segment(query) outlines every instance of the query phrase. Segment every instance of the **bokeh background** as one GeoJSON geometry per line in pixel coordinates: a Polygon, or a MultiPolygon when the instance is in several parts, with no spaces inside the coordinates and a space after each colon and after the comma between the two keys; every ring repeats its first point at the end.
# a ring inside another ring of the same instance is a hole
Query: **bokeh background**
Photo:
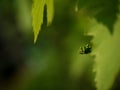
{"type": "MultiPolygon", "coordinates": [[[[84,23],[80,23],[80,15],[75,13],[73,9],[75,9],[74,6],[76,4],[76,0],[55,0],[55,11],[54,18],[52,24],[48,27],[46,27],[46,13],[44,10],[44,22],[43,24],[36,44],[33,43],[33,35],[31,15],[31,10],[32,0],[0,0],[0,90],[96,90],[95,84],[94,81],[94,77],[95,73],[93,71],[94,63],[93,58],[94,60],[94,56],[86,55],[81,55],[79,54],[79,50],[80,46],[83,46],[91,42],[89,41],[93,38],[90,36],[84,36],[84,32],[85,28],[81,26],[85,26],[84,23]]],[[[113,86],[113,90],[119,90],[119,84],[120,80],[119,76],[116,80],[115,84],[113,86]]]]}

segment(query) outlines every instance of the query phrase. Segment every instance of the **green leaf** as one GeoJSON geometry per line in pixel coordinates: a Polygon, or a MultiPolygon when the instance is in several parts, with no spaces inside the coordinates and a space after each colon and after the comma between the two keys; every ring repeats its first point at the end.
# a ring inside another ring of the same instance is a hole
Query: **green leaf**
{"type": "Polygon", "coordinates": [[[95,17],[98,21],[103,23],[104,24],[108,27],[110,32],[112,33],[113,31],[113,25],[115,22],[117,18],[117,15],[116,15],[119,11],[118,7],[119,1],[120,0],[79,0],[78,7],[79,10],[85,9],[88,15],[92,17],[95,17]]]}
{"type": "Polygon", "coordinates": [[[48,25],[52,22],[53,18],[54,9],[54,5],[52,4],[54,4],[53,0],[46,0],[47,8],[47,19],[48,25]]]}
{"type": "Polygon", "coordinates": [[[116,24],[115,22],[115,27],[114,29],[115,31],[113,35],[112,35],[109,33],[107,27],[102,24],[95,23],[95,25],[92,29],[91,27],[91,32],[90,34],[94,35],[93,44],[94,45],[93,54],[96,56],[95,61],[95,63],[96,61],[94,70],[96,73],[96,78],[95,78],[97,90],[110,90],[110,89],[112,86],[120,69],[120,42],[119,37],[120,39],[120,29],[119,31],[120,25],[120,17],[116,24]]]}
{"type": "Polygon", "coordinates": [[[43,23],[43,18],[44,6],[47,5],[47,19],[48,25],[52,22],[53,16],[53,11],[54,13],[53,8],[53,0],[33,0],[34,2],[33,1],[32,14],[32,22],[34,34],[34,44],[36,42],[40,29],[41,31],[41,26],[43,23]]]}

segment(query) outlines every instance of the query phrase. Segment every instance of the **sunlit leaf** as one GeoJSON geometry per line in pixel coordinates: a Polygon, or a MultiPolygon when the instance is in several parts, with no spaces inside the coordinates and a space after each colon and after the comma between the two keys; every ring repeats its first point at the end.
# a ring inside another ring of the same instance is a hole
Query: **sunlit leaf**
{"type": "Polygon", "coordinates": [[[41,25],[43,24],[43,20],[44,6],[47,5],[47,20],[48,24],[50,24],[53,18],[53,0],[33,0],[34,2],[33,1],[32,14],[32,22],[34,34],[34,44],[36,42],[39,32],[41,29],[41,25]]]}
{"type": "Polygon", "coordinates": [[[46,0],[47,8],[47,19],[48,25],[52,22],[53,18],[54,9],[54,5],[52,4],[54,4],[53,0],[46,0]]]}
{"type": "Polygon", "coordinates": [[[93,54],[96,56],[95,61],[95,66],[94,70],[96,73],[96,78],[95,78],[97,90],[110,90],[110,89],[112,86],[120,69],[120,44],[119,40],[120,36],[120,29],[119,31],[120,25],[120,18],[115,25],[114,31],[115,29],[115,31],[113,35],[112,35],[109,33],[107,27],[102,24],[100,24],[96,23],[94,27],[91,29],[91,33],[90,34],[94,35],[94,38],[92,42],[94,46],[93,54]]]}

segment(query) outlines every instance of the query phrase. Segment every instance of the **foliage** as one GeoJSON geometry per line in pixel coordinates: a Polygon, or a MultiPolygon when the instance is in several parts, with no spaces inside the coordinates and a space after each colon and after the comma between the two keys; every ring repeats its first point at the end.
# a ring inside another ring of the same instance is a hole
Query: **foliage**
{"type": "Polygon", "coordinates": [[[106,25],[109,29],[107,29],[111,32],[109,33],[113,33],[113,29],[114,29],[113,25],[116,21],[117,17],[117,13],[119,12],[118,6],[119,4],[119,0],[105,0],[107,1],[101,0],[79,0],[78,7],[80,9],[85,9],[87,13],[90,17],[95,17],[97,20],[98,21],[106,25]]]}
{"type": "Polygon", "coordinates": [[[32,8],[32,14],[33,22],[32,26],[33,24],[34,36],[34,44],[36,42],[40,29],[41,31],[41,26],[43,23],[43,14],[45,4],[47,7],[47,17],[48,21],[47,19],[48,24],[48,26],[51,22],[53,18],[53,0],[34,0],[33,2],[34,4],[32,8]]]}
{"type": "Polygon", "coordinates": [[[0,38],[0,90],[120,90],[120,54],[120,40],[119,42],[120,34],[120,23],[119,4],[119,0],[11,0],[0,0],[0,8],[1,12],[0,17],[0,31],[1,29],[0,38]],[[32,41],[34,35],[34,43],[32,41]],[[32,31],[33,28],[34,34],[32,31]]]}
{"type": "MultiPolygon", "coordinates": [[[[80,32],[79,35],[81,35],[80,33],[83,33],[83,37],[82,35],[79,39],[80,42],[80,40],[84,41],[83,38],[84,34],[85,31],[86,33],[86,28],[89,36],[90,35],[94,37],[93,38],[92,43],[94,47],[92,51],[92,54],[95,55],[95,65],[94,70],[96,73],[95,79],[96,83],[97,90],[110,90],[120,69],[120,57],[119,52],[120,54],[120,47],[119,49],[120,44],[119,40],[120,34],[119,25],[120,27],[120,21],[118,17],[117,16],[119,10],[118,5],[119,5],[119,1],[117,0],[105,0],[107,1],[101,0],[79,0],[78,4],[77,2],[78,8],[78,13],[74,12],[76,16],[75,17],[81,22],[77,22],[79,26],[74,26],[79,28],[80,32]],[[87,24],[87,28],[86,27],[87,24]]],[[[42,24],[38,23],[40,24],[37,23],[40,22],[42,23],[42,20],[38,20],[43,18],[43,15],[41,15],[41,18],[35,15],[35,13],[33,13],[33,17],[35,17],[38,19],[36,20],[33,18],[33,28],[36,28],[36,24],[38,26],[42,24]]],[[[39,3],[41,4],[42,10],[41,12],[36,11],[36,13],[42,14],[45,0],[43,0],[44,2],[44,3],[40,2],[39,3]]],[[[38,29],[39,31],[38,27],[34,32],[37,37],[38,34],[38,29]],[[37,34],[36,32],[37,29],[37,34]]],[[[40,6],[41,5],[36,5],[34,4],[37,8],[37,10],[41,10],[37,7],[40,6]]],[[[51,18],[50,23],[52,19],[52,17],[48,17],[49,20],[51,18]]],[[[49,15],[49,13],[53,13],[51,11],[47,14],[49,15]]],[[[71,45],[75,47],[77,46],[73,45],[71,45]]],[[[75,5],[74,3],[74,7],[76,7],[75,5]]],[[[47,8],[48,10],[49,12],[49,8],[47,8]]],[[[86,37],[85,35],[84,40],[86,37]]],[[[80,61],[82,59],[81,57],[80,61]]],[[[73,43],[68,43],[71,44],[73,43]]],[[[75,31],[77,31],[76,29],[75,31]]],[[[73,52],[72,54],[74,54],[73,52]]],[[[79,68],[78,70],[80,70],[79,68]]]]}

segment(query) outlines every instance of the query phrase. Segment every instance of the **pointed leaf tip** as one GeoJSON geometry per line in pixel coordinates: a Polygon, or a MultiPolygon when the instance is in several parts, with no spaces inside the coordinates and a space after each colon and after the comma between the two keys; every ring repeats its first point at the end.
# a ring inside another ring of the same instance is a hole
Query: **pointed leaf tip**
{"type": "Polygon", "coordinates": [[[54,13],[53,7],[54,9],[53,4],[53,0],[33,0],[32,13],[32,21],[34,36],[34,43],[36,43],[38,35],[39,35],[39,31],[41,31],[41,24],[42,26],[44,19],[43,21],[44,10],[44,6],[47,5],[47,21],[48,25],[52,22],[53,18],[53,11],[54,13]]]}

